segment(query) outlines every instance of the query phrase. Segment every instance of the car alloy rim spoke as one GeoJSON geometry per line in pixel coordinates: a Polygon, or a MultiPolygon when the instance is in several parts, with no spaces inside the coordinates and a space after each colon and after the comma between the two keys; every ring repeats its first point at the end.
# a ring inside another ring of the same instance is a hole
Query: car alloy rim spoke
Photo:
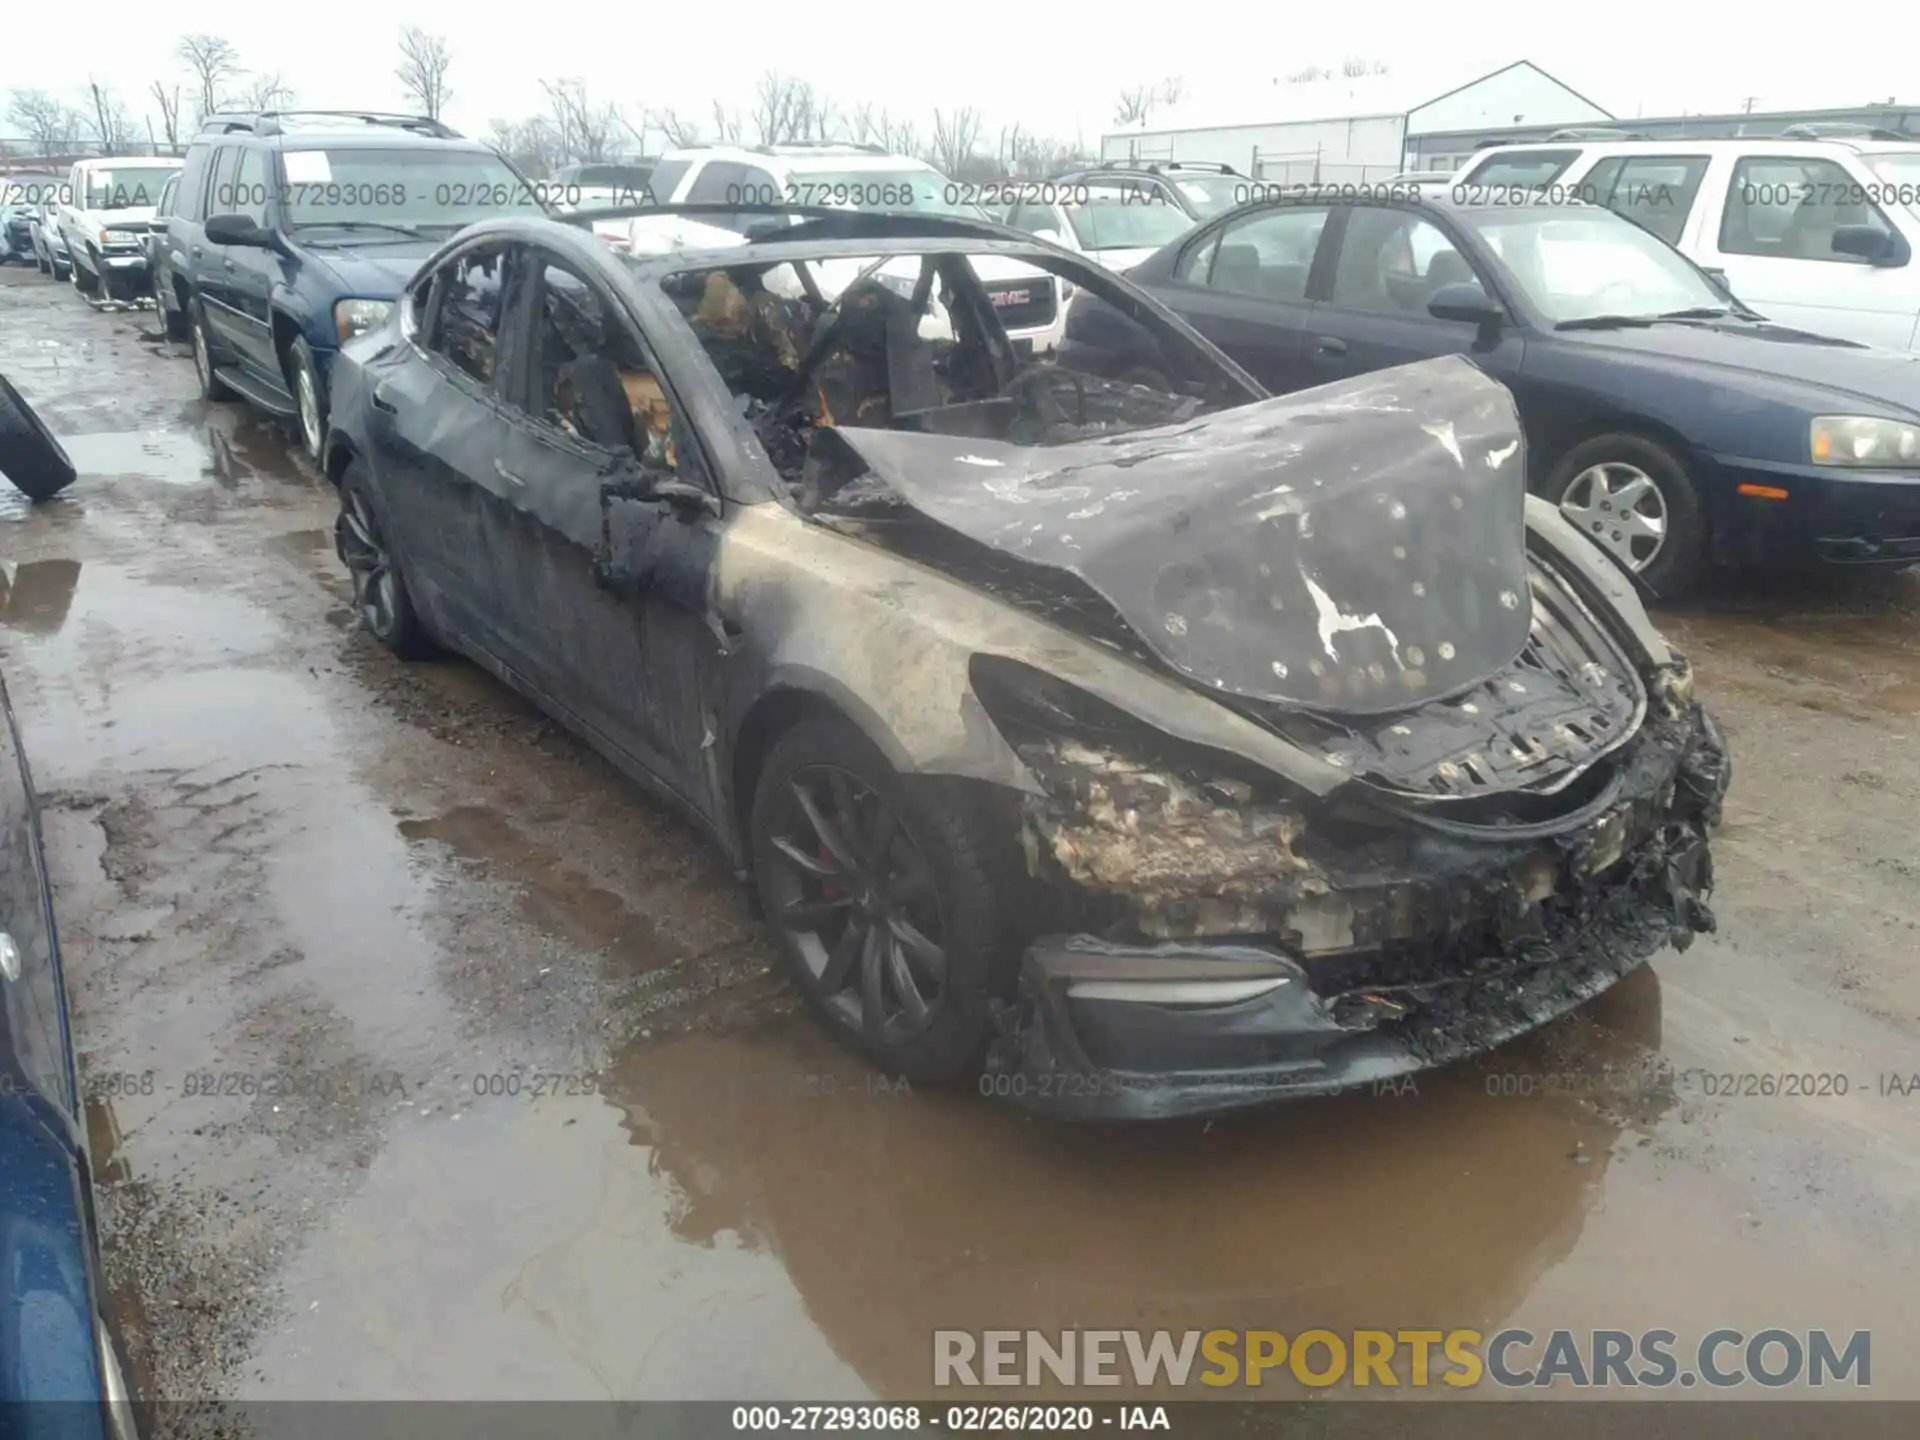
{"type": "Polygon", "coordinates": [[[823,994],[832,995],[846,988],[852,978],[854,964],[861,954],[867,937],[872,928],[866,916],[857,911],[850,915],[839,936],[827,951],[825,964],[818,977],[823,994]]]}
{"type": "Polygon", "coordinates": [[[810,876],[821,879],[833,879],[844,877],[846,872],[831,855],[823,856],[811,852],[805,847],[788,837],[774,837],[771,842],[792,864],[810,876]]]}
{"type": "Polygon", "coordinates": [[[914,980],[911,969],[896,931],[884,937],[883,947],[887,976],[907,1018],[916,1026],[924,1024],[929,1015],[929,1008],[914,980]]]}
{"type": "Polygon", "coordinates": [[[868,925],[863,937],[860,952],[862,1025],[869,1035],[880,1039],[885,1027],[885,1013],[883,995],[883,973],[887,944],[879,925],[868,925]]]}
{"type": "Polygon", "coordinates": [[[779,921],[790,928],[799,931],[818,931],[834,917],[843,915],[855,906],[855,897],[846,894],[813,899],[797,899],[782,906],[778,912],[779,921]]]}
{"type": "Polygon", "coordinates": [[[944,982],[946,971],[946,959],[944,951],[915,926],[906,916],[896,914],[889,917],[888,924],[897,948],[908,962],[916,963],[921,972],[937,984],[944,982]]]}
{"type": "Polygon", "coordinates": [[[877,873],[884,874],[894,838],[899,829],[899,818],[892,806],[880,801],[869,827],[863,852],[869,867],[877,873]]]}
{"type": "Polygon", "coordinates": [[[790,782],[789,790],[805,816],[815,835],[844,873],[858,873],[859,865],[855,851],[841,831],[824,813],[802,783],[797,779],[790,782]]]}

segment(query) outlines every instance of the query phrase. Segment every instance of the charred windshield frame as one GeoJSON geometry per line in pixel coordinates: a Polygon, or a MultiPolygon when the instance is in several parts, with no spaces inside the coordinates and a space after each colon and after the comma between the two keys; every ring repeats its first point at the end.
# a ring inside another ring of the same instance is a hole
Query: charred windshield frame
{"type": "MultiPolygon", "coordinates": [[[[661,287],[667,324],[684,327],[683,339],[712,365],[744,428],[753,433],[784,482],[783,495],[795,485],[798,460],[793,452],[779,454],[760,428],[773,404],[734,388],[726,373],[730,356],[716,351],[691,319],[711,276],[724,274],[737,285],[748,277],[764,278],[785,265],[808,275],[814,263],[860,261],[862,271],[880,259],[903,271],[902,261],[921,261],[918,281],[891,275],[878,282],[895,295],[923,298],[922,321],[939,305],[951,327],[954,350],[974,349],[977,358],[958,365],[993,397],[1027,399],[1027,388],[1051,380],[1068,395],[1094,388],[1133,389],[1145,400],[1159,393],[1122,385],[1024,356],[1010,340],[970,260],[996,255],[1043,270],[1087,291],[1151,332],[1173,370],[1176,389],[1160,399],[1180,402],[1189,414],[1234,408],[1266,397],[1256,381],[1184,322],[1110,272],[1070,256],[1015,247],[985,247],[903,237],[899,240],[801,244],[771,240],[754,245],[748,258],[715,255],[701,263],[686,263],[676,256],[671,269],[659,258],[622,257],[622,264],[643,271],[661,287]],[[935,278],[927,281],[928,260],[935,278]]],[[[800,302],[831,307],[816,313],[806,332],[806,344],[819,344],[838,295],[800,302]]],[[[961,410],[988,397],[969,396],[944,407],[961,410]]],[[[810,277],[800,287],[811,295],[818,281],[810,277]]]]}

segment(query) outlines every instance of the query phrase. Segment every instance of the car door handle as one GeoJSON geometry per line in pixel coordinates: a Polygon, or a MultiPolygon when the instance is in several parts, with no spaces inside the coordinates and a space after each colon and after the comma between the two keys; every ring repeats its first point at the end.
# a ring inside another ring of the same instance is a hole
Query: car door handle
{"type": "Polygon", "coordinates": [[[375,409],[388,414],[397,414],[397,407],[388,396],[384,388],[376,388],[372,396],[372,404],[375,409]]]}
{"type": "Polygon", "coordinates": [[[504,462],[496,458],[494,462],[494,467],[498,476],[508,483],[517,487],[524,487],[526,481],[507,467],[504,462]]]}
{"type": "Polygon", "coordinates": [[[1348,348],[1346,342],[1336,337],[1322,336],[1316,339],[1314,352],[1317,357],[1335,358],[1346,355],[1348,348]]]}
{"type": "Polygon", "coordinates": [[[199,257],[203,252],[202,247],[198,245],[193,245],[190,252],[193,257],[199,257]]]}
{"type": "Polygon", "coordinates": [[[235,262],[230,258],[223,261],[223,268],[230,272],[236,270],[235,262]]]}

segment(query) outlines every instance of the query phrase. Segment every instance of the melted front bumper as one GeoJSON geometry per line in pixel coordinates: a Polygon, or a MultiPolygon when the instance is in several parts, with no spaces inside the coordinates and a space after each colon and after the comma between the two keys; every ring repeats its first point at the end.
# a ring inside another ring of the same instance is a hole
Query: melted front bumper
{"type": "Polygon", "coordinates": [[[1715,925],[1705,900],[1713,885],[1708,839],[1731,775],[1724,743],[1706,712],[1691,706],[1691,737],[1635,784],[1581,842],[1514,846],[1512,871],[1550,864],[1554,882],[1545,897],[1515,905],[1524,923],[1506,926],[1507,941],[1459,931],[1368,948],[1329,964],[1252,936],[1128,945],[1088,935],[1043,937],[1026,950],[1017,999],[1002,1009],[982,1088],[1027,1107],[1066,1118],[1157,1118],[1222,1112],[1288,1097],[1333,1093],[1453,1063],[1528,1032],[1582,1005],[1669,944],[1681,950],[1715,925]]]}

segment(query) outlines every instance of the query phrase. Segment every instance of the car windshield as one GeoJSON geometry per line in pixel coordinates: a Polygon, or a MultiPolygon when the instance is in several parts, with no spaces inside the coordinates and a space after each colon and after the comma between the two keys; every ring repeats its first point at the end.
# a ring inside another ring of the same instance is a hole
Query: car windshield
{"type": "Polygon", "coordinates": [[[1606,317],[1655,319],[1682,311],[1727,311],[1728,299],[1674,249],[1639,226],[1607,210],[1575,211],[1563,206],[1463,210],[1461,218],[1497,256],[1529,301],[1554,325],[1606,317]]]}
{"type": "Polygon", "coordinates": [[[179,169],[178,164],[168,165],[116,165],[110,169],[90,169],[85,172],[87,192],[83,209],[103,211],[146,208],[156,205],[162,187],[179,169]]]}
{"type": "Polygon", "coordinates": [[[1247,179],[1237,176],[1218,175],[1202,177],[1181,176],[1171,182],[1199,220],[1224,212],[1249,199],[1249,185],[1247,179]]]}
{"type": "Polygon", "coordinates": [[[981,218],[985,213],[977,204],[960,199],[960,190],[937,171],[930,169],[860,169],[845,171],[810,171],[790,175],[781,193],[763,196],[751,185],[743,187],[742,199],[758,203],[825,206],[871,212],[902,212],[981,218]]]}
{"type": "Polygon", "coordinates": [[[403,235],[453,229],[503,214],[545,214],[536,187],[525,182],[491,152],[423,146],[391,149],[350,147],[285,150],[280,157],[285,184],[281,193],[283,224],[294,230],[389,230],[403,235]]]}
{"type": "Polygon", "coordinates": [[[1865,158],[1869,166],[1888,186],[1882,193],[1884,199],[1899,201],[1920,214],[1920,150],[1867,155],[1865,158]]]}
{"type": "Polygon", "coordinates": [[[1184,234],[1193,221],[1159,189],[1142,186],[1090,187],[1063,207],[1082,248],[1091,251],[1122,249],[1157,249],[1184,234]]]}

